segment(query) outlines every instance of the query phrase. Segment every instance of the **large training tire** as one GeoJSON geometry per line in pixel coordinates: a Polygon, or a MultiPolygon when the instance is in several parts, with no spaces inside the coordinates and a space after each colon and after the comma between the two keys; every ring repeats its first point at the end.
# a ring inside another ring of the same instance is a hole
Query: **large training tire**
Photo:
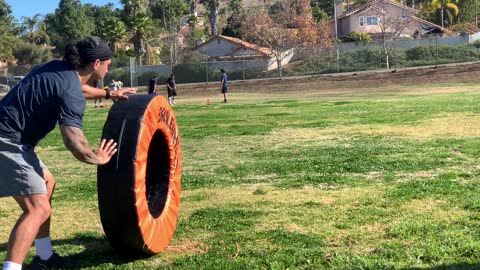
{"type": "Polygon", "coordinates": [[[117,152],[107,164],[97,167],[98,198],[101,221],[107,238],[114,249],[123,255],[130,256],[147,256],[159,253],[167,247],[175,231],[180,207],[181,177],[181,152],[179,134],[173,111],[164,97],[153,95],[138,95],[130,95],[128,100],[117,102],[111,107],[107,120],[104,126],[102,138],[113,139],[118,143],[117,152]]]}

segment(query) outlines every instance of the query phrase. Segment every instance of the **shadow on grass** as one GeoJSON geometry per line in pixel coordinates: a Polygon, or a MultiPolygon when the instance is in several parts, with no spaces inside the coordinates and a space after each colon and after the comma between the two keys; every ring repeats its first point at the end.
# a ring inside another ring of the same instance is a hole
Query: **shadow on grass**
{"type": "Polygon", "coordinates": [[[405,268],[402,270],[480,270],[480,262],[476,263],[461,263],[446,265],[442,265],[430,267],[421,267],[405,268]]]}
{"type": "MultiPolygon", "coordinates": [[[[53,247],[62,257],[66,252],[63,250],[69,250],[73,246],[80,246],[85,247],[83,251],[64,257],[75,262],[75,267],[70,269],[94,268],[103,265],[107,265],[107,268],[114,268],[118,265],[122,265],[143,258],[128,258],[120,256],[110,245],[107,239],[98,236],[88,235],[78,235],[70,239],[52,240],[53,247]]],[[[7,243],[0,243],[0,252],[6,252],[7,248],[7,243]]],[[[25,262],[26,265],[30,264],[31,259],[27,258],[25,262]]]]}

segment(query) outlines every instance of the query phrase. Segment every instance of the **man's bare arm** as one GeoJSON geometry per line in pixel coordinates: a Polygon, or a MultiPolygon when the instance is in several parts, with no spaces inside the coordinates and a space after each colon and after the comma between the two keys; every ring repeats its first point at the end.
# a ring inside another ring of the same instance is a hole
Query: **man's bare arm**
{"type": "Polygon", "coordinates": [[[82,129],[75,127],[70,126],[60,125],[60,128],[64,144],[78,160],[89,164],[100,165],[107,163],[113,155],[117,152],[116,146],[117,144],[111,140],[107,142],[103,139],[100,144],[99,149],[95,152],[91,149],[85,136],[82,129]]]}
{"type": "MultiPolygon", "coordinates": [[[[86,84],[82,86],[82,90],[83,94],[86,99],[105,99],[107,94],[105,90],[86,84]]],[[[134,88],[123,88],[123,89],[115,91],[110,91],[110,98],[114,100],[128,99],[127,95],[136,93],[136,89],[134,88]]]]}

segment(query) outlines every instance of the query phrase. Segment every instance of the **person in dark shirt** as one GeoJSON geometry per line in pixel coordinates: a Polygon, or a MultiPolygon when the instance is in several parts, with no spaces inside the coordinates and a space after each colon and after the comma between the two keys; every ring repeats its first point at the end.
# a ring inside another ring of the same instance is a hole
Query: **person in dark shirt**
{"type": "Polygon", "coordinates": [[[176,89],[176,85],[175,81],[174,76],[172,73],[169,78],[168,78],[166,82],[168,99],[170,105],[174,105],[175,103],[175,97],[177,96],[176,89]]]}
{"type": "Polygon", "coordinates": [[[227,99],[228,85],[228,78],[226,73],[224,69],[221,69],[221,72],[222,74],[220,79],[221,83],[221,91],[223,94],[224,98],[223,103],[227,103],[227,99]]]}
{"type": "Polygon", "coordinates": [[[156,88],[157,80],[157,76],[152,77],[149,81],[148,94],[156,94],[156,88]]]}
{"type": "MultiPolygon", "coordinates": [[[[103,99],[101,98],[99,99],[95,99],[94,102],[94,108],[95,108],[99,107],[97,105],[97,101],[99,101],[99,105],[101,109],[102,108],[104,107],[103,104],[103,99]]],[[[105,89],[105,87],[109,88],[108,85],[104,87],[103,85],[103,81],[100,81],[96,83],[96,87],[105,89]]]]}
{"type": "Polygon", "coordinates": [[[108,45],[97,37],[88,37],[66,46],[64,60],[56,60],[39,65],[15,86],[0,102],[0,197],[13,197],[23,211],[12,230],[9,238],[6,259],[3,269],[20,269],[30,247],[35,240],[36,254],[29,268],[34,269],[61,268],[66,266],[66,260],[53,251],[50,238],[51,196],[55,187],[55,180],[52,174],[35,153],[35,148],[41,139],[53,130],[58,124],[66,147],[78,160],[89,164],[100,165],[107,163],[116,152],[116,141],[102,139],[97,150],[92,150],[83,132],[83,116],[86,105],[86,98],[93,99],[108,98],[123,99],[127,98],[126,94],[135,93],[135,89],[127,89],[112,96],[110,92],[90,86],[103,79],[111,63],[112,53],[108,45]]]}

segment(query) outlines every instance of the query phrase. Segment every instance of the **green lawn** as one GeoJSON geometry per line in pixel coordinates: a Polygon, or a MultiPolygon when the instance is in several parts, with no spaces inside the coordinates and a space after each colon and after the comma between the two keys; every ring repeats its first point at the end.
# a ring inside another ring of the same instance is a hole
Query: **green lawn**
{"type": "MultiPolygon", "coordinates": [[[[284,95],[266,94],[231,94],[230,104],[219,104],[221,96],[211,98],[216,101],[209,105],[199,98],[180,97],[174,109],[180,129],[183,155],[182,202],[178,227],[169,248],[160,254],[146,259],[129,261],[116,255],[105,238],[99,218],[96,190],[96,167],[83,164],[75,160],[63,145],[58,130],[48,136],[39,146],[38,153],[56,177],[58,184],[54,198],[53,243],[60,254],[79,260],[79,265],[85,269],[363,269],[480,269],[480,90],[480,84],[399,86],[371,91],[359,89],[357,93],[289,93],[284,95]]],[[[0,257],[4,258],[8,233],[20,212],[11,198],[0,199],[0,257]]],[[[107,113],[106,109],[95,109],[89,104],[85,117],[85,132],[93,146],[98,143],[107,113]]],[[[27,260],[28,264],[34,253],[33,248],[27,260]]]]}

